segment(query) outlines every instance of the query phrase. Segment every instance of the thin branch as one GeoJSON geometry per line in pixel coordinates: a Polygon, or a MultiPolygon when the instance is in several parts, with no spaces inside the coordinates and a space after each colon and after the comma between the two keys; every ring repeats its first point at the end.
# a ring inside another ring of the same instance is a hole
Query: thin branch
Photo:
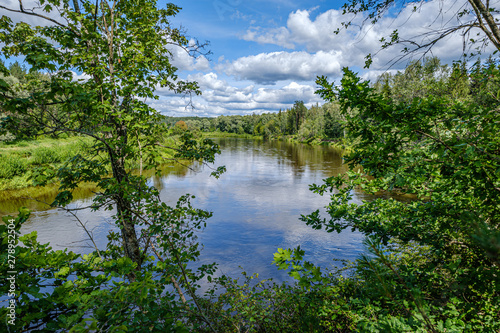
{"type": "MultiPolygon", "coordinates": [[[[186,304],[187,302],[187,301],[178,283],[172,275],[170,275],[170,278],[180,297],[183,303],[186,304]]],[[[164,263],[164,260],[159,254],[150,239],[149,241],[150,245],[157,258],[163,263],[164,263]]],[[[157,238],[160,236],[156,236],[157,238]]]]}
{"type": "Polygon", "coordinates": [[[191,290],[191,286],[186,272],[182,263],[174,246],[168,237],[166,237],[166,240],[171,248],[177,260],[177,264],[178,266],[181,270],[184,280],[185,281],[187,285],[187,289],[191,296],[195,304],[199,311],[199,314],[201,317],[207,324],[213,332],[217,332],[212,326],[210,322],[205,316],[202,309],[197,300],[197,297],[195,293],[191,290]]]}
{"type": "MultiPolygon", "coordinates": [[[[38,202],[43,203],[51,207],[61,209],[69,213],[77,220],[80,225],[85,231],[93,244],[96,251],[101,259],[103,259],[98,247],[94,240],[94,238],[91,232],[87,229],[85,225],[78,217],[74,212],[76,210],[81,210],[79,209],[69,209],[65,207],[59,206],[53,206],[50,204],[44,201],[30,197],[25,197],[26,199],[30,199],[35,201],[38,202]]],[[[80,208],[82,209],[86,209],[89,207],[84,207],[86,208],[80,208]]]]}
{"type": "Polygon", "coordinates": [[[9,11],[37,17],[47,20],[59,26],[69,30],[70,31],[76,35],[80,37],[81,36],[78,32],[74,31],[67,26],[61,23],[56,20],[44,15],[32,12],[29,12],[24,9],[21,0],[19,0],[20,10],[16,10],[2,5],[0,5],[0,8],[9,11]]]}

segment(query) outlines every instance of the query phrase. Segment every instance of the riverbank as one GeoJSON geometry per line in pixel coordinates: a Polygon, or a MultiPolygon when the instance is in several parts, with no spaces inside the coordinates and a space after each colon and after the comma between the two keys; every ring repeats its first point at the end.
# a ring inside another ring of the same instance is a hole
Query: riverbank
{"type": "MultiPolygon", "coordinates": [[[[266,138],[269,140],[279,140],[288,142],[295,143],[305,144],[313,146],[329,146],[346,152],[350,151],[350,145],[342,139],[334,140],[327,140],[318,138],[314,138],[307,140],[302,140],[298,139],[296,135],[284,135],[280,136],[273,136],[266,138]]],[[[249,139],[264,140],[264,137],[261,135],[241,134],[215,131],[213,132],[201,132],[202,136],[206,138],[214,137],[215,138],[238,138],[249,139]]]]}
{"type": "Polygon", "coordinates": [[[42,138],[35,140],[23,140],[12,143],[0,142],[0,191],[21,189],[32,185],[31,178],[35,169],[42,167],[49,167],[56,168],[62,165],[65,161],[83,150],[91,144],[92,140],[84,137],[71,137],[67,138],[42,138]]]}
{"type": "Polygon", "coordinates": [[[215,131],[211,131],[213,132],[198,132],[205,138],[237,138],[250,139],[263,140],[263,136],[253,135],[244,133],[244,134],[231,133],[225,132],[215,131]]]}
{"type": "MultiPolygon", "coordinates": [[[[33,182],[32,178],[35,172],[42,168],[48,168],[53,170],[57,170],[69,159],[79,154],[85,155],[93,145],[94,139],[87,137],[74,136],[76,137],[54,138],[41,137],[35,140],[22,140],[10,143],[0,142],[0,202],[4,191],[11,191],[6,195],[17,197],[24,197],[24,192],[19,190],[33,187],[33,182]]],[[[163,145],[176,148],[177,144],[175,138],[171,136],[167,136],[164,140],[163,145]]],[[[127,166],[129,169],[140,169],[140,161],[130,161],[127,166]]],[[[54,188],[58,187],[55,178],[47,183],[54,188]]],[[[164,155],[167,159],[173,157],[173,152],[168,152],[164,155]]]]}
{"type": "Polygon", "coordinates": [[[345,150],[345,151],[349,150],[349,145],[343,139],[333,140],[317,138],[317,137],[306,140],[301,140],[295,135],[288,135],[284,136],[281,136],[274,139],[285,140],[289,142],[297,143],[306,144],[314,146],[329,146],[338,149],[345,150]]]}

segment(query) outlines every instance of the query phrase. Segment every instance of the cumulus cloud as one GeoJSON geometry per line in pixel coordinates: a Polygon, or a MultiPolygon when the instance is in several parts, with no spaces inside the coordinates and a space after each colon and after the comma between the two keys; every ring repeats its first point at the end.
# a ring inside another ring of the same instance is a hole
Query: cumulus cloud
{"type": "Polygon", "coordinates": [[[267,102],[275,103],[279,103],[288,105],[292,105],[295,101],[300,100],[307,101],[311,103],[321,100],[314,94],[315,89],[311,85],[307,85],[299,84],[295,82],[291,82],[291,83],[279,89],[259,88],[257,92],[254,97],[254,101],[262,103],[267,102]]]}
{"type": "Polygon", "coordinates": [[[316,103],[320,103],[321,99],[314,93],[314,86],[307,84],[301,84],[292,81],[281,87],[257,87],[252,84],[241,87],[234,86],[225,80],[220,79],[216,73],[211,72],[206,74],[200,73],[189,75],[187,79],[197,81],[203,93],[201,96],[195,96],[191,99],[187,98],[176,97],[172,94],[167,92],[161,94],[160,100],[151,101],[150,105],[163,113],[168,115],[185,116],[191,115],[204,116],[210,116],[260,113],[271,112],[275,112],[280,109],[286,109],[291,107],[296,100],[302,100],[309,106],[316,103]]]}
{"type": "MultiPolygon", "coordinates": [[[[364,56],[370,53],[375,55],[372,68],[379,69],[385,68],[396,58],[401,54],[402,46],[393,47],[387,50],[379,52],[381,47],[380,39],[388,36],[397,28],[401,40],[411,40],[422,45],[426,43],[443,29],[473,20],[475,16],[467,15],[458,18],[456,14],[465,8],[467,2],[447,0],[424,1],[415,12],[413,5],[404,6],[395,16],[394,11],[380,20],[374,25],[366,24],[364,16],[351,17],[342,15],[342,10],[329,10],[312,18],[313,10],[300,10],[290,13],[285,26],[268,29],[257,27],[250,28],[242,38],[248,41],[277,45],[291,50],[304,49],[316,55],[320,52],[332,54],[340,61],[340,66],[362,66],[364,62],[364,56]],[[348,29],[341,29],[339,34],[332,33],[341,27],[341,22],[345,22],[352,18],[352,26],[348,29]]],[[[433,47],[432,54],[448,61],[459,58],[463,52],[462,47],[463,41],[460,35],[454,35],[442,40],[433,47]]],[[[241,62],[247,62],[251,59],[238,59],[235,65],[242,66],[241,62]]],[[[257,55],[253,59],[262,59],[271,56],[257,55]]],[[[233,68],[231,73],[238,74],[233,68]]],[[[275,78],[280,79],[281,75],[275,78]]]]}
{"type": "Polygon", "coordinates": [[[91,76],[87,74],[83,73],[78,73],[74,71],[71,71],[72,76],[74,81],[80,81],[85,82],[91,78],[91,76]]]}
{"type": "Polygon", "coordinates": [[[210,69],[210,64],[208,60],[205,56],[201,55],[197,57],[194,57],[182,47],[173,45],[169,45],[168,49],[171,53],[171,63],[180,70],[192,71],[195,70],[201,71],[205,71],[210,69]]]}
{"type": "Polygon", "coordinates": [[[290,80],[294,80],[305,81],[312,80],[318,75],[339,75],[341,68],[340,62],[341,54],[336,50],[327,52],[322,51],[312,54],[304,51],[290,52],[280,52],[264,53],[240,58],[232,62],[227,62],[218,66],[219,70],[243,80],[250,80],[260,84],[273,84],[277,81],[290,80]]]}

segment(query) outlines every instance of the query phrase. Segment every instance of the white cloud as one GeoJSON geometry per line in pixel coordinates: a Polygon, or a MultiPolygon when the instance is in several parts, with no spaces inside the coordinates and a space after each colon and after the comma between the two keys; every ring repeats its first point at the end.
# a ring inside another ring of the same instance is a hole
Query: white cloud
{"type": "Polygon", "coordinates": [[[211,72],[206,74],[198,73],[187,76],[189,80],[193,80],[198,82],[203,93],[201,96],[193,96],[192,100],[176,96],[168,91],[160,92],[161,96],[159,100],[150,101],[150,105],[156,109],[167,115],[188,116],[210,116],[259,113],[271,112],[275,112],[281,109],[291,108],[296,100],[303,100],[309,107],[313,104],[322,102],[320,98],[313,93],[315,89],[312,84],[301,84],[292,81],[281,87],[257,87],[252,84],[238,87],[218,78],[216,73],[211,72]],[[190,101],[194,108],[190,107],[190,101]]]}
{"type": "Polygon", "coordinates": [[[87,74],[82,73],[78,73],[74,71],[71,71],[72,76],[74,81],[81,81],[85,82],[91,78],[91,76],[87,74]]]}
{"type": "MultiPolygon", "coordinates": [[[[243,37],[244,40],[277,45],[285,48],[297,50],[304,49],[316,55],[320,52],[333,53],[340,62],[340,66],[357,66],[362,67],[364,63],[364,56],[370,53],[374,56],[373,69],[386,69],[393,60],[401,55],[402,46],[398,46],[379,52],[381,47],[380,38],[389,36],[393,30],[397,29],[401,39],[414,41],[420,44],[424,44],[439,31],[444,28],[471,21],[475,16],[467,15],[458,18],[456,14],[465,8],[467,1],[435,0],[424,2],[415,12],[412,3],[402,9],[396,17],[393,13],[382,18],[374,25],[364,24],[365,17],[361,15],[353,18],[353,25],[348,29],[340,29],[340,33],[334,35],[334,31],[341,27],[341,22],[346,22],[350,18],[342,15],[342,10],[329,10],[314,17],[311,16],[312,11],[300,10],[290,13],[286,25],[278,28],[266,29],[255,27],[250,28],[243,37]]],[[[458,59],[462,54],[462,38],[458,33],[449,38],[445,38],[432,47],[432,54],[448,62],[454,59],[458,59]]],[[[249,59],[237,59],[235,66],[243,62],[249,59]]],[[[255,59],[264,58],[260,54],[255,59]]],[[[233,70],[234,75],[239,74],[233,70]]],[[[400,68],[404,67],[403,63],[400,68]]]]}
{"type": "Polygon", "coordinates": [[[295,49],[295,44],[291,40],[290,36],[290,32],[287,28],[283,27],[271,29],[267,31],[264,30],[259,27],[255,27],[246,32],[246,34],[241,38],[248,41],[253,41],[264,44],[274,44],[290,49],[295,49]]]}
{"type": "Polygon", "coordinates": [[[197,57],[194,57],[182,47],[173,45],[169,45],[168,49],[171,53],[172,58],[171,63],[180,70],[192,71],[194,70],[201,71],[205,71],[210,69],[210,65],[208,60],[205,56],[201,55],[197,57]]]}
{"type": "Polygon", "coordinates": [[[291,82],[291,83],[287,85],[280,89],[259,88],[257,92],[254,97],[254,101],[262,103],[269,102],[273,103],[292,104],[295,100],[312,101],[319,101],[319,99],[314,93],[314,88],[310,85],[305,85],[299,84],[295,82],[291,82]]]}
{"type": "Polygon", "coordinates": [[[262,84],[273,84],[277,81],[291,80],[308,81],[312,80],[318,75],[339,75],[341,68],[340,62],[341,58],[341,54],[336,51],[332,51],[326,52],[322,51],[312,54],[303,51],[297,52],[282,52],[263,53],[251,56],[243,57],[229,63],[219,64],[218,69],[224,71],[227,75],[232,75],[242,80],[250,80],[262,84]]]}

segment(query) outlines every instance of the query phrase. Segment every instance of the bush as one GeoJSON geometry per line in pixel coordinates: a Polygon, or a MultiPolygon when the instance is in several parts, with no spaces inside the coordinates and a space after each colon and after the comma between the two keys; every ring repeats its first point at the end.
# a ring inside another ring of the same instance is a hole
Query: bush
{"type": "Polygon", "coordinates": [[[16,138],[12,133],[8,132],[0,136],[0,142],[10,142],[15,140],[16,138]]]}

